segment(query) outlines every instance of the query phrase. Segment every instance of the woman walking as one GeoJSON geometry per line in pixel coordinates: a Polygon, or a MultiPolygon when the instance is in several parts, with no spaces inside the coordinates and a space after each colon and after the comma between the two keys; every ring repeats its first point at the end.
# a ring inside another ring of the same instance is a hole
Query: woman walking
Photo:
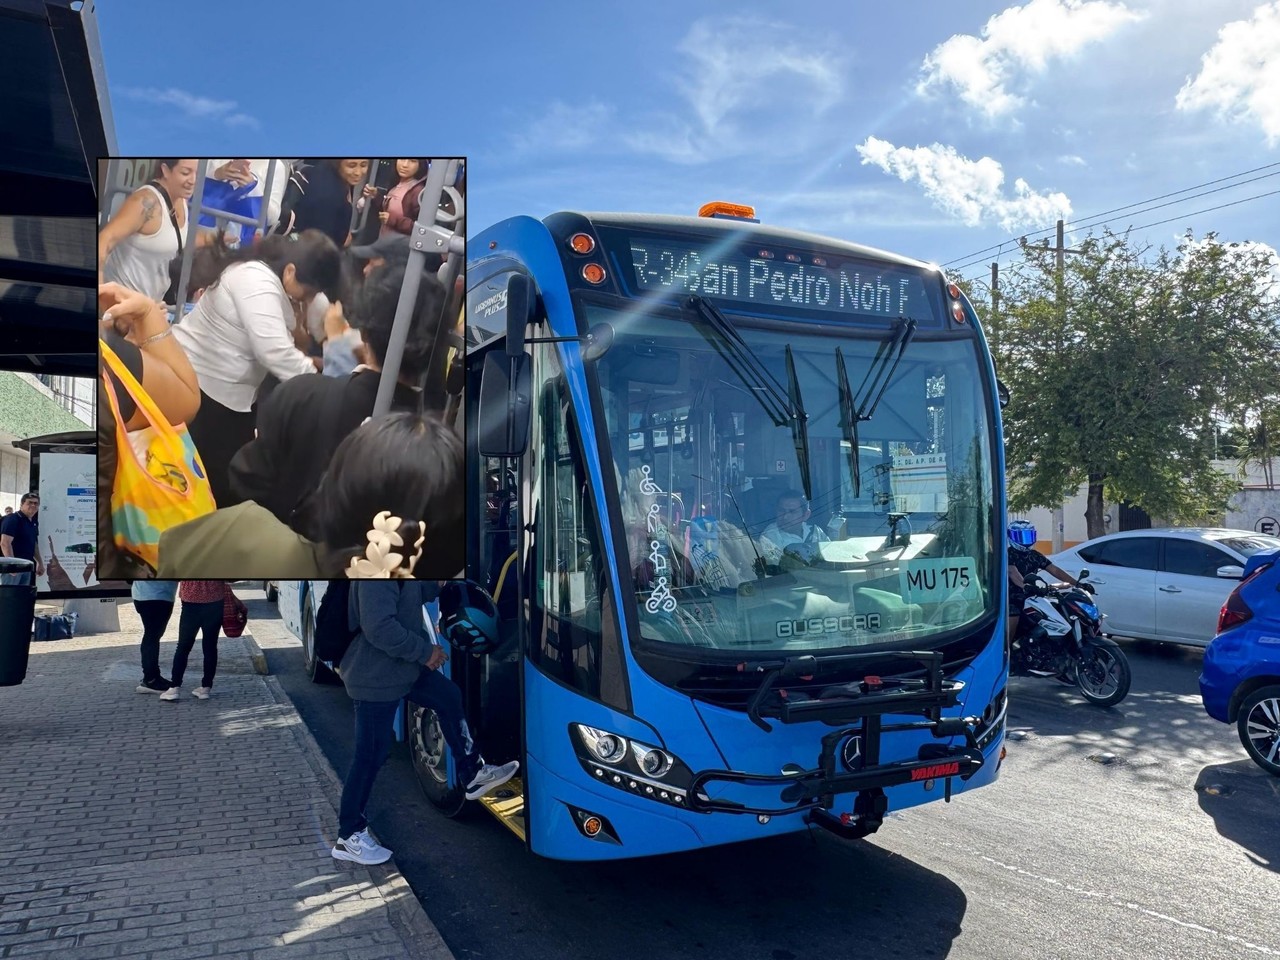
{"type": "Polygon", "coordinates": [[[222,622],[226,583],[220,580],[182,580],[177,593],[182,602],[179,626],[178,644],[173,661],[170,687],[159,696],[161,700],[172,702],[178,700],[182,682],[197,633],[202,633],[203,673],[201,685],[191,692],[199,700],[209,699],[218,661],[217,644],[222,622]]]}
{"type": "Polygon", "coordinates": [[[156,178],[135,191],[101,230],[98,241],[99,286],[106,281],[115,281],[127,288],[139,291],[156,301],[161,301],[170,287],[170,262],[181,254],[182,239],[189,214],[187,202],[194,190],[198,161],[193,159],[163,159],[158,162],[156,178]]]}

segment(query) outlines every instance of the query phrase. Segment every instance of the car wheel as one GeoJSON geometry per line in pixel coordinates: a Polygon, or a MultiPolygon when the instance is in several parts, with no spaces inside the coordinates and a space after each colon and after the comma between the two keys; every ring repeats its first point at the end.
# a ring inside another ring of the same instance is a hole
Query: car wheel
{"type": "Polygon", "coordinates": [[[1257,690],[1248,696],[1241,705],[1237,720],[1238,733],[1242,743],[1251,758],[1268,773],[1280,777],[1280,685],[1271,685],[1257,690]]]}
{"type": "Polygon", "coordinates": [[[278,592],[274,583],[270,581],[264,581],[263,588],[267,602],[276,602],[278,598],[278,592]]]}

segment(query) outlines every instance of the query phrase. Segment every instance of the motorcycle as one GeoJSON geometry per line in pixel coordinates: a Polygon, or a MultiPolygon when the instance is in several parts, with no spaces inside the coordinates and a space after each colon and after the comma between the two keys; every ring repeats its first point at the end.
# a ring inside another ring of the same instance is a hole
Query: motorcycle
{"type": "Polygon", "coordinates": [[[1116,642],[1101,634],[1103,617],[1093,600],[1088,570],[1081,570],[1078,587],[1052,588],[1034,574],[1026,579],[1024,604],[1010,653],[1010,674],[1052,677],[1078,687],[1088,701],[1099,706],[1113,706],[1124,699],[1131,686],[1131,668],[1123,651],[1116,642]]]}

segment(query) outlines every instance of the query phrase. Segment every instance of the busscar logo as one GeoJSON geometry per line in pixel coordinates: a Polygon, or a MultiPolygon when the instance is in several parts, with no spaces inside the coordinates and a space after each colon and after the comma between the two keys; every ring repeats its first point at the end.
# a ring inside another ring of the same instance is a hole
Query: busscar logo
{"type": "Polygon", "coordinates": [[[960,765],[958,761],[953,761],[948,763],[932,765],[912,770],[910,776],[911,781],[916,781],[956,775],[960,770],[960,765]]]}
{"type": "Polygon", "coordinates": [[[877,631],[881,629],[881,618],[878,613],[868,615],[849,615],[838,617],[814,618],[795,620],[789,619],[776,622],[776,638],[784,638],[837,634],[843,634],[866,631],[877,631]]]}

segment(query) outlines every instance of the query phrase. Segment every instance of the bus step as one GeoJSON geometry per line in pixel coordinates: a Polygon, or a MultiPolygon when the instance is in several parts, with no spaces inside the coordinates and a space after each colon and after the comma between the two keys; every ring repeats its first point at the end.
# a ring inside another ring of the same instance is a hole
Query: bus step
{"type": "Polygon", "coordinates": [[[525,837],[524,796],[522,777],[514,777],[499,788],[482,797],[477,801],[523,841],[525,837]]]}

